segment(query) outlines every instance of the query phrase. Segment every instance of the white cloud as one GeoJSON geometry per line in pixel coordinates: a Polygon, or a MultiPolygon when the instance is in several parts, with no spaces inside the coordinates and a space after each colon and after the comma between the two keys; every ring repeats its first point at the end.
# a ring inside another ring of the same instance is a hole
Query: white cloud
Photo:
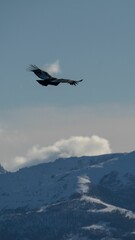
{"type": "MultiPolygon", "coordinates": [[[[100,136],[104,136],[104,138],[109,140],[113,152],[128,152],[134,150],[135,132],[134,124],[135,120],[134,107],[130,107],[114,106],[109,106],[104,107],[100,106],[91,107],[83,106],[64,107],[50,106],[43,106],[31,107],[9,110],[0,115],[0,163],[8,170],[13,170],[19,168],[28,164],[32,164],[31,161],[35,161],[37,153],[37,159],[40,155],[40,162],[44,156],[45,148],[48,155],[48,159],[55,157],[59,156],[59,150],[56,156],[56,151],[53,147],[58,148],[56,143],[60,144],[62,140],[58,141],[60,139],[65,139],[60,146],[61,154],[67,154],[77,151],[77,154],[82,153],[84,148],[86,153],[92,155],[95,147],[97,151],[97,139],[95,144],[89,146],[87,150],[85,137],[82,137],[85,144],[81,144],[81,140],[77,137],[80,142],[79,149],[76,150],[76,144],[74,144],[74,151],[71,147],[69,152],[65,146],[66,144],[70,145],[74,142],[70,136],[91,136],[95,135],[100,136]],[[22,156],[21,158],[15,157],[17,156],[22,156]],[[45,146],[47,147],[40,147],[45,146]]],[[[91,144],[95,140],[92,138],[91,144]]],[[[99,142],[99,146],[101,146],[100,141],[99,142]]],[[[100,154],[98,150],[98,154],[100,154]]]]}
{"type": "Polygon", "coordinates": [[[74,136],[67,139],[63,139],[56,142],[52,145],[45,147],[41,147],[37,145],[32,147],[27,153],[25,157],[20,156],[15,158],[12,164],[12,168],[14,166],[15,169],[24,166],[29,166],[37,164],[43,162],[48,162],[56,160],[58,158],[65,158],[73,156],[78,156],[76,157],[85,156],[98,155],[108,153],[112,152],[111,151],[108,140],[105,139],[97,136],[88,137],[78,136],[74,136]]]}
{"type": "Polygon", "coordinates": [[[56,74],[61,72],[59,61],[60,60],[56,60],[54,63],[50,64],[46,64],[45,66],[45,70],[51,74],[56,74]]]}

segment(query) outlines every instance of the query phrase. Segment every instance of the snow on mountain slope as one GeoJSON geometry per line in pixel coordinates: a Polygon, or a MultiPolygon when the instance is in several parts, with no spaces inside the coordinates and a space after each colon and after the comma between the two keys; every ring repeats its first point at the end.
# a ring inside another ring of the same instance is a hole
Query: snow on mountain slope
{"type": "Polygon", "coordinates": [[[98,205],[100,205],[100,209],[99,207],[95,209],[89,210],[87,211],[91,212],[106,213],[115,212],[117,211],[121,214],[126,215],[124,216],[130,219],[135,219],[135,215],[132,211],[118,207],[114,206],[115,205],[108,204],[102,201],[97,198],[95,198],[85,195],[84,194],[81,198],[81,201],[84,201],[88,203],[92,203],[98,205]]]}
{"type": "Polygon", "coordinates": [[[8,173],[0,175],[0,209],[7,208],[14,208],[23,207],[34,208],[50,203],[63,200],[68,198],[76,194],[83,194],[91,191],[91,186],[94,184],[98,184],[103,177],[112,172],[116,171],[119,173],[119,177],[123,177],[125,174],[130,173],[135,175],[135,152],[127,154],[110,154],[92,157],[86,157],[63,159],[59,159],[52,163],[41,164],[33,167],[27,168],[22,169],[14,173],[8,173]]]}
{"type": "Polygon", "coordinates": [[[59,159],[53,162],[22,169],[14,173],[10,173],[0,174],[0,235],[6,240],[18,239],[21,240],[25,239],[40,240],[44,239],[51,240],[57,239],[66,240],[95,240],[99,239],[106,240],[115,239],[130,240],[134,239],[135,225],[135,205],[134,201],[135,197],[135,152],[130,153],[118,154],[111,154],[89,157],[82,157],[78,158],[74,157],[65,159],[59,159]]]}

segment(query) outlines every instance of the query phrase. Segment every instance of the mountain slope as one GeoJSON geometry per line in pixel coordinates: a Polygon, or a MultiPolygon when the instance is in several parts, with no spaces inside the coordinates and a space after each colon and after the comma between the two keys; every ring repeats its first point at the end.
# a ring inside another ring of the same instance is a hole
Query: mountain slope
{"type": "Polygon", "coordinates": [[[50,240],[55,239],[69,240],[106,239],[134,239],[135,235],[135,183],[135,152],[130,153],[118,154],[110,154],[92,157],[83,157],[77,158],[59,159],[52,163],[48,163],[22,169],[14,173],[0,174],[0,208],[1,212],[0,219],[0,235],[5,237],[1,239],[46,239],[50,240]]]}

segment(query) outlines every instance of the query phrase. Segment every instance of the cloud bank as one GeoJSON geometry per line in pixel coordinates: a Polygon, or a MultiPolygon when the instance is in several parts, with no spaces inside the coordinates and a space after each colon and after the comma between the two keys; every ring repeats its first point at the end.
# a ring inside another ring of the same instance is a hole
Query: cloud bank
{"type": "Polygon", "coordinates": [[[78,156],[76,157],[85,156],[99,155],[101,154],[110,153],[111,151],[109,143],[107,139],[102,138],[98,136],[93,135],[92,137],[75,136],[71,137],[68,139],[62,139],[56,142],[52,145],[45,147],[41,147],[38,145],[34,146],[29,150],[28,151],[25,157],[19,156],[15,158],[12,164],[13,167],[14,165],[14,169],[17,169],[21,167],[35,165],[40,163],[53,161],[57,159],[58,158],[65,158],[73,156],[78,156]]]}
{"type": "Polygon", "coordinates": [[[74,106],[69,108],[52,106],[44,106],[29,108],[10,110],[6,112],[1,112],[0,119],[0,162],[4,168],[10,171],[15,170],[24,166],[35,164],[41,161],[49,161],[62,156],[69,156],[74,153],[74,154],[79,155],[79,151],[83,155],[87,154],[92,155],[108,153],[108,151],[101,144],[103,138],[99,137],[99,145],[97,148],[97,143],[93,145],[93,135],[101,136],[105,136],[109,150],[109,141],[111,144],[111,148],[113,152],[134,151],[135,133],[134,123],[135,121],[134,107],[110,106],[106,107],[93,107],[74,106]],[[85,136],[89,136],[88,139],[91,139],[88,149],[86,146],[85,136]],[[73,146],[69,149],[64,145],[69,146],[74,142],[74,149],[73,146]],[[80,141],[78,136],[82,136],[82,142],[80,141]],[[99,152],[99,146],[101,146],[102,151],[99,152]],[[57,149],[57,151],[52,151],[48,149],[57,149]],[[72,136],[77,136],[77,142],[75,137],[70,137],[72,136]],[[64,140],[57,141],[62,138],[64,140]],[[77,147],[77,152],[74,151],[77,147]],[[60,147],[56,146],[60,144],[60,147]],[[82,149],[86,149],[83,152],[82,149]],[[93,148],[95,152],[93,154],[93,148]],[[42,158],[40,157],[42,152],[42,158]],[[48,153],[48,158],[46,157],[48,153]]]}

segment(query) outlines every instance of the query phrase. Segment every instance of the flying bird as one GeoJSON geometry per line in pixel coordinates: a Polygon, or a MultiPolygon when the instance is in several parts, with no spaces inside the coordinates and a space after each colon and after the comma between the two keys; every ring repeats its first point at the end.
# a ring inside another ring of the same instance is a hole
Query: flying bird
{"type": "Polygon", "coordinates": [[[74,80],[59,78],[61,79],[54,77],[53,77],[48,73],[46,71],[42,70],[35,65],[30,65],[30,66],[29,70],[33,72],[35,74],[41,79],[43,80],[36,80],[38,83],[44,86],[52,85],[56,86],[61,83],[67,83],[71,85],[76,85],[80,82],[84,80],[83,79],[79,80],[74,80]]]}

